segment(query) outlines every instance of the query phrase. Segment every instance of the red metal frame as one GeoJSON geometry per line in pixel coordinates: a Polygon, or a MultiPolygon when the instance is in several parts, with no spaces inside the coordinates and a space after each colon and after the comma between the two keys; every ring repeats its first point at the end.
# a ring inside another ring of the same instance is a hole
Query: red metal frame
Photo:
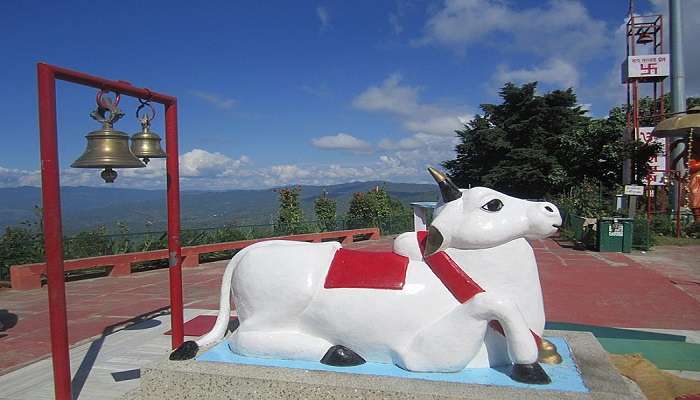
{"type": "MultiPolygon", "coordinates": [[[[639,136],[640,121],[639,98],[639,83],[653,84],[652,97],[652,105],[651,116],[655,124],[665,118],[664,99],[664,79],[656,80],[651,82],[635,79],[627,82],[627,112],[626,116],[627,134],[626,140],[637,140],[639,136]]],[[[663,40],[663,19],[661,15],[635,15],[630,5],[630,16],[626,25],[626,52],[628,57],[637,55],[637,38],[643,33],[651,35],[653,39],[651,46],[651,54],[662,54],[664,49],[663,40]]],[[[647,219],[651,219],[654,209],[653,200],[649,189],[647,193],[647,219]]],[[[646,178],[649,187],[650,178],[646,178]]]]}
{"type": "Polygon", "coordinates": [[[60,169],[58,157],[56,104],[56,79],[143,99],[148,98],[153,102],[165,105],[165,113],[168,225],[168,241],[172,336],[172,347],[176,348],[184,341],[180,233],[180,208],[177,115],[177,98],[136,87],[125,81],[114,81],[43,63],[37,63],[42,192],[44,240],[47,269],[52,358],[55,390],[55,398],[59,400],[71,400],[71,382],[64,275],[60,194],[60,169]]]}

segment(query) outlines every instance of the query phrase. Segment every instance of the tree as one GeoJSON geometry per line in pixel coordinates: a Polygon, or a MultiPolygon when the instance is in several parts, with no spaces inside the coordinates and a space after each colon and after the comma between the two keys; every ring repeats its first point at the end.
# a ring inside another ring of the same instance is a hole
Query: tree
{"type": "Polygon", "coordinates": [[[349,205],[349,209],[347,215],[347,223],[349,227],[354,228],[373,226],[379,227],[384,222],[388,221],[391,215],[391,210],[397,208],[384,188],[377,187],[367,192],[358,192],[354,193],[349,205]]]}
{"type": "Polygon", "coordinates": [[[286,234],[300,233],[303,229],[303,213],[299,201],[300,187],[294,187],[292,188],[283,188],[274,190],[279,194],[279,212],[275,227],[276,232],[286,234]]]}
{"type": "Polygon", "coordinates": [[[0,280],[9,280],[10,266],[15,265],[38,262],[43,260],[44,256],[43,247],[41,241],[42,237],[41,233],[36,230],[32,226],[27,223],[22,224],[26,226],[14,227],[6,227],[5,232],[0,238],[0,280]]]}
{"type": "Polygon", "coordinates": [[[625,114],[623,109],[612,109],[608,118],[595,120],[585,116],[572,89],[554,91],[540,95],[536,94],[536,82],[517,86],[509,82],[500,90],[501,104],[482,104],[483,115],[477,115],[460,130],[456,132],[461,141],[456,147],[457,158],[442,163],[458,185],[465,188],[471,185],[487,186],[516,196],[528,198],[539,198],[567,192],[573,186],[588,178],[603,182],[608,186],[621,181],[622,160],[630,155],[640,170],[645,170],[650,157],[658,150],[656,146],[638,142],[622,144],[625,122],[625,114]]]}
{"type": "Polygon", "coordinates": [[[327,197],[327,192],[324,190],[319,198],[316,199],[314,205],[314,209],[319,226],[322,231],[331,231],[336,229],[336,201],[327,197]]]}

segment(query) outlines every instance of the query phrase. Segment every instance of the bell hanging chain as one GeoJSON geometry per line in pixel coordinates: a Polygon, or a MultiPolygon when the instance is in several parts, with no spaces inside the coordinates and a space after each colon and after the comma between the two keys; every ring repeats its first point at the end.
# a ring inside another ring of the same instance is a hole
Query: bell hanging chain
{"type": "Polygon", "coordinates": [[[155,118],[156,112],[154,108],[148,100],[138,99],[140,104],[136,111],[136,118],[141,124],[144,129],[150,128],[150,122],[155,118]],[[140,115],[142,111],[143,111],[143,115],[140,115]]]}

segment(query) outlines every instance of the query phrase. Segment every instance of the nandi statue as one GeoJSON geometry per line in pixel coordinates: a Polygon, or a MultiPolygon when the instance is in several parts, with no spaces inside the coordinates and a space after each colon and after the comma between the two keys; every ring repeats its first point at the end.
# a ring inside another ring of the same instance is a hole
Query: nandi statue
{"type": "Polygon", "coordinates": [[[229,321],[231,292],[241,325],[227,338],[232,352],[246,356],[317,361],[336,366],[356,365],[366,362],[393,363],[406,370],[428,372],[456,372],[468,367],[512,366],[511,379],[532,384],[545,384],[551,381],[538,362],[538,352],[544,348],[557,355],[551,344],[541,339],[545,324],[542,296],[534,254],[526,239],[543,238],[554,233],[562,223],[558,209],[552,203],[524,201],[486,188],[459,189],[442,172],[429,168],[439,186],[442,198],[428,231],[403,233],[395,239],[393,252],[374,253],[343,249],[338,242],[312,243],[285,241],[266,241],[249,246],[235,255],[226,268],[221,287],[220,309],[213,330],[195,341],[187,341],[170,355],[173,360],[193,358],[200,347],[210,345],[224,338],[229,321]]]}

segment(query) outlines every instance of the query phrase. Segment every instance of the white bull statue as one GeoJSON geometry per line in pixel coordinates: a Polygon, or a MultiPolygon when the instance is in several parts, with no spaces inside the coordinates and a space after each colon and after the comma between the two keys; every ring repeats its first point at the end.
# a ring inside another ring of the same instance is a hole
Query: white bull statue
{"type": "Polygon", "coordinates": [[[406,232],[395,239],[393,253],[373,253],[342,249],[338,242],[310,243],[286,241],[269,241],[257,243],[237,253],[227,266],[222,280],[220,308],[213,330],[195,341],[187,341],[170,355],[173,361],[195,357],[199,348],[219,341],[225,336],[230,316],[230,293],[237,308],[240,325],[228,338],[232,352],[246,356],[318,361],[335,366],[356,365],[369,361],[395,364],[409,371],[456,372],[468,367],[489,367],[513,364],[510,375],[514,380],[535,384],[549,384],[550,379],[537,361],[543,349],[558,357],[550,343],[541,339],[545,323],[542,296],[534,254],[526,239],[544,238],[554,233],[562,222],[558,210],[552,203],[524,201],[486,188],[458,189],[445,174],[429,168],[441,189],[442,201],[427,232],[406,232]]]}

